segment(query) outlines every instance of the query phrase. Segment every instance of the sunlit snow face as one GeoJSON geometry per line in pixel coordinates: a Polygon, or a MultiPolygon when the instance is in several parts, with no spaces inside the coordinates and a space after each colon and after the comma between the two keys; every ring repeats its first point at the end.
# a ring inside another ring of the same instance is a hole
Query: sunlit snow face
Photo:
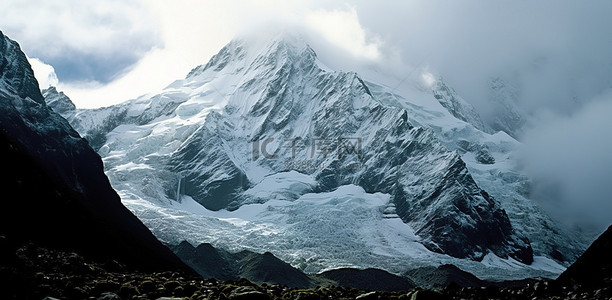
{"type": "Polygon", "coordinates": [[[424,83],[427,88],[432,87],[435,82],[435,78],[432,74],[428,72],[425,72],[421,74],[421,79],[423,83],[424,83]]]}

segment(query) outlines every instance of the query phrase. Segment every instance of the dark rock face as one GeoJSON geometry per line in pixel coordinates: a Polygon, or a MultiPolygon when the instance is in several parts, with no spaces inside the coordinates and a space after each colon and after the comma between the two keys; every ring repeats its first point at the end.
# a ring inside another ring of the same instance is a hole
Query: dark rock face
{"type": "Polygon", "coordinates": [[[577,284],[589,287],[612,287],[612,225],[604,233],[599,236],[577,261],[570,266],[565,272],[560,275],[557,281],[562,284],[577,284]]]}
{"type": "Polygon", "coordinates": [[[188,242],[184,241],[178,245],[173,245],[169,247],[179,258],[204,278],[212,278],[224,281],[237,279],[236,271],[232,265],[227,261],[226,254],[223,250],[218,250],[208,243],[204,243],[194,247],[188,242]]]}
{"type": "MultiPolygon", "coordinates": [[[[249,181],[244,173],[236,166],[231,161],[227,153],[222,151],[202,151],[202,149],[214,149],[220,145],[223,145],[223,140],[204,126],[200,131],[193,135],[187,143],[177,153],[173,155],[170,165],[176,166],[172,170],[185,175],[185,193],[192,196],[194,199],[205,207],[212,210],[218,210],[226,208],[231,209],[237,209],[240,205],[234,201],[240,193],[247,189],[249,181]],[[215,167],[213,168],[201,167],[203,161],[215,167]]],[[[213,113],[208,119],[212,122],[215,117],[213,113]]]]}
{"type": "Polygon", "coordinates": [[[312,281],[308,276],[297,269],[279,259],[269,252],[261,254],[243,251],[238,253],[239,255],[243,256],[239,262],[241,266],[239,274],[241,278],[253,278],[252,282],[263,283],[280,284],[292,287],[312,287],[312,281]]]}
{"type": "Polygon", "coordinates": [[[147,299],[156,299],[163,296],[185,297],[190,296],[201,289],[206,290],[207,286],[202,283],[202,279],[192,272],[169,271],[147,272],[137,271],[130,267],[115,260],[100,261],[82,255],[78,252],[62,251],[28,242],[23,243],[15,239],[5,238],[8,242],[0,245],[0,250],[7,253],[0,265],[0,279],[3,283],[0,292],[0,299],[49,299],[89,299],[133,299],[137,296],[141,296],[147,299]]]}
{"type": "Polygon", "coordinates": [[[411,131],[411,136],[398,145],[386,148],[398,152],[380,151],[378,155],[385,157],[394,157],[408,161],[417,157],[431,157],[435,155],[439,157],[439,166],[443,166],[439,172],[430,173],[426,165],[432,163],[419,159],[412,164],[401,164],[395,189],[392,193],[397,213],[403,221],[411,225],[419,235],[425,239],[425,244],[429,249],[457,257],[464,257],[480,260],[489,250],[501,257],[511,256],[529,265],[533,260],[533,251],[527,239],[515,234],[506,213],[497,202],[476,184],[459,155],[453,152],[449,152],[431,138],[432,133],[418,127],[411,131]]]}
{"type": "Polygon", "coordinates": [[[17,43],[7,38],[0,31],[0,166],[0,188],[3,194],[0,215],[0,234],[18,240],[32,240],[46,245],[79,251],[86,255],[103,259],[117,259],[134,268],[149,269],[187,269],[170,250],[163,246],[137,218],[121,204],[119,197],[110,185],[104,173],[101,159],[66,121],[45,104],[30,66],[17,43]]]}
{"type": "Polygon", "coordinates": [[[495,162],[495,160],[493,156],[485,149],[480,149],[476,154],[476,159],[479,163],[484,164],[494,164],[495,162]]]}
{"type": "Polygon", "coordinates": [[[377,291],[399,291],[412,289],[417,286],[413,282],[408,279],[377,269],[366,269],[362,270],[345,268],[327,271],[317,275],[317,276],[337,282],[340,286],[377,291]]]}
{"type": "Polygon", "coordinates": [[[21,51],[20,46],[15,42],[4,36],[0,30],[0,87],[6,89],[8,93],[17,95],[20,98],[24,99],[28,97],[36,103],[40,103],[44,102],[43,98],[39,90],[38,83],[35,78],[32,70],[25,55],[21,51]]]}

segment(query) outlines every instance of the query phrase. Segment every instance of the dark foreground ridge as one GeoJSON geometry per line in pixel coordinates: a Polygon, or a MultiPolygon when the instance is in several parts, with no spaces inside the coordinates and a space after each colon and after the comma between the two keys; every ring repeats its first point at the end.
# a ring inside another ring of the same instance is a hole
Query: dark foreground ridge
{"type": "Polygon", "coordinates": [[[307,288],[315,286],[312,278],[268,252],[261,254],[245,250],[236,253],[232,253],[221,249],[214,248],[211,244],[205,243],[198,245],[196,248],[187,242],[183,242],[178,245],[170,247],[182,261],[192,268],[204,278],[213,278],[223,281],[234,281],[240,278],[245,278],[253,282],[258,283],[278,284],[296,288],[307,288]]]}
{"type": "Polygon", "coordinates": [[[221,282],[213,279],[206,280],[190,272],[170,271],[144,272],[134,270],[115,260],[99,261],[68,251],[60,251],[30,243],[20,243],[0,235],[0,252],[2,256],[2,263],[0,267],[0,280],[3,284],[0,295],[2,299],[189,299],[351,299],[610,299],[612,292],[609,283],[610,275],[606,286],[565,285],[557,281],[538,281],[518,287],[460,287],[453,283],[443,289],[427,290],[415,288],[404,291],[385,292],[334,286],[299,289],[277,284],[256,284],[244,279],[221,282]]]}

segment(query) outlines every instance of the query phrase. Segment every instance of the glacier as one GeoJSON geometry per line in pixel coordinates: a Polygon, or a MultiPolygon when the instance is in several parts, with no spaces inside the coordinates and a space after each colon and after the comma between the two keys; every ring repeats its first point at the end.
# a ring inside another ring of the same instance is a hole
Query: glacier
{"type": "MultiPolygon", "coordinates": [[[[268,251],[306,272],[315,273],[339,267],[381,268],[398,274],[415,267],[452,263],[484,279],[498,280],[531,277],[555,277],[582,251],[583,245],[580,236],[554,222],[529,195],[529,178],[518,172],[511,159],[521,144],[505,132],[494,132],[486,127],[474,109],[440,78],[434,77],[428,82],[412,79],[395,88],[352,72],[336,72],[327,67],[302,38],[285,34],[271,39],[232,41],[207,63],[192,70],[185,79],[175,81],[159,94],[143,96],[114,106],[95,109],[70,109],[59,111],[102,157],[107,175],[126,206],[145,223],[161,241],[178,244],[183,239],[195,244],[206,242],[228,250],[268,251]],[[334,153],[320,153],[316,141],[325,142],[336,151],[342,139],[357,139],[362,148],[343,157],[334,153]],[[264,141],[267,154],[261,152],[264,141]]],[[[46,99],[57,99],[57,91],[49,91],[46,99]]]]}

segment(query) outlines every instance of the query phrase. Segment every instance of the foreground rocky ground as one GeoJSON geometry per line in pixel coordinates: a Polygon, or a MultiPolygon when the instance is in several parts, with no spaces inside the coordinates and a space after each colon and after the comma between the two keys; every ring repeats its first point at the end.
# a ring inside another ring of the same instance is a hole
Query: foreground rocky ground
{"type": "Polygon", "coordinates": [[[0,237],[0,249],[2,253],[2,264],[0,265],[1,299],[43,299],[47,297],[63,299],[157,299],[165,297],[183,299],[368,299],[612,299],[612,281],[607,281],[607,287],[599,288],[585,288],[575,285],[569,287],[561,285],[553,281],[540,281],[520,287],[506,288],[493,287],[473,288],[463,288],[453,285],[441,290],[434,291],[418,289],[400,292],[374,292],[334,286],[311,289],[294,289],[279,285],[255,284],[245,280],[222,282],[211,280],[205,280],[195,275],[169,272],[146,273],[130,270],[116,261],[95,262],[73,252],[52,250],[29,243],[18,245],[11,245],[4,237],[0,237]]]}

